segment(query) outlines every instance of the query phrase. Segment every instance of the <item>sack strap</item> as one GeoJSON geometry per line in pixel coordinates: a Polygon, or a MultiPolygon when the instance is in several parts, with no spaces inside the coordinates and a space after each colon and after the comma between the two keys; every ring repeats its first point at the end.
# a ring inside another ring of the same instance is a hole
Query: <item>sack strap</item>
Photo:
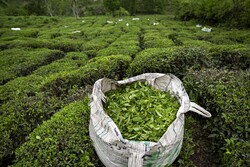
{"type": "Polygon", "coordinates": [[[210,118],[211,117],[211,113],[210,113],[206,110],[200,106],[193,102],[190,102],[191,105],[189,111],[192,111],[196,113],[205,117],[210,118]]]}

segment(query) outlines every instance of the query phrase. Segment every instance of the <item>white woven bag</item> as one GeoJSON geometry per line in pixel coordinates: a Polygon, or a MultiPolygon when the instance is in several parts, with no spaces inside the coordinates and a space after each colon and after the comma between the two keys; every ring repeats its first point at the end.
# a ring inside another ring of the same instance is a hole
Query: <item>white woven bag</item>
{"type": "Polygon", "coordinates": [[[189,111],[195,112],[205,117],[211,117],[210,113],[195,103],[190,101],[181,81],[175,76],[171,74],[153,73],[147,73],[124,80],[116,81],[105,78],[97,80],[94,85],[91,97],[91,110],[89,130],[90,136],[93,141],[94,148],[103,164],[108,167],[124,167],[128,166],[130,167],[153,166],[161,167],[172,164],[179,154],[182,146],[184,130],[184,114],[189,111]],[[105,97],[104,93],[110,90],[117,88],[117,85],[128,84],[137,81],[146,81],[153,87],[162,91],[166,91],[178,98],[180,106],[177,112],[175,120],[170,125],[164,134],[159,140],[158,142],[144,141],[135,141],[124,139],[117,126],[104,110],[102,105],[105,101],[105,97]]]}

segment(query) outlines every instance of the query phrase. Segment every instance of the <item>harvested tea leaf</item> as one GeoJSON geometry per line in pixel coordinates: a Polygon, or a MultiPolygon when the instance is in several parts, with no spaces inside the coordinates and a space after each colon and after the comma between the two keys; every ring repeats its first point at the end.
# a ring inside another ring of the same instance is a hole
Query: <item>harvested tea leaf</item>
{"type": "Polygon", "coordinates": [[[107,102],[104,105],[104,109],[117,125],[125,139],[135,140],[142,141],[158,141],[167,129],[170,124],[175,120],[176,113],[179,108],[179,104],[176,98],[172,96],[167,92],[163,92],[156,89],[150,86],[145,82],[136,82],[129,85],[122,86],[116,90],[113,90],[106,93],[107,102]]]}

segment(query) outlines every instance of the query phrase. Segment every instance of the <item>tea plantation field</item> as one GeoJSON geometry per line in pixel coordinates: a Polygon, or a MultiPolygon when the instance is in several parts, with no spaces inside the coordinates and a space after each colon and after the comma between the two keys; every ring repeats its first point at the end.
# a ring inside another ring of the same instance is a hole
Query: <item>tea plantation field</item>
{"type": "Polygon", "coordinates": [[[212,27],[212,32],[204,32],[195,25],[199,23],[195,21],[182,22],[176,20],[171,16],[155,15],[137,16],[140,20],[135,20],[131,17],[115,18],[106,16],[74,18],[66,17],[0,17],[0,24],[0,166],[103,166],[93,149],[88,133],[89,118],[90,110],[87,97],[91,92],[93,83],[98,79],[106,77],[118,80],[148,72],[172,73],[182,80],[191,100],[207,109],[213,115],[209,120],[190,112],[186,114],[186,118],[184,144],[180,155],[172,166],[198,166],[202,167],[221,166],[250,166],[250,34],[250,29],[240,30],[223,27],[212,27]],[[20,31],[14,31],[10,28],[20,28],[20,31]]]}

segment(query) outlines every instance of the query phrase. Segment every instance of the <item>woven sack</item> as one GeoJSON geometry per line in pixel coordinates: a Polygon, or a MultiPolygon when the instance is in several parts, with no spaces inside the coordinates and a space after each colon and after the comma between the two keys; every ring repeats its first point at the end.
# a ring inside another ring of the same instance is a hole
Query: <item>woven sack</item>
{"type": "Polygon", "coordinates": [[[179,154],[183,143],[184,127],[184,114],[189,111],[195,112],[205,117],[211,117],[210,113],[195,103],[190,101],[181,81],[175,76],[171,74],[153,73],[147,73],[124,80],[118,81],[105,78],[97,80],[94,85],[91,97],[91,104],[90,102],[91,109],[89,129],[90,136],[93,142],[94,147],[102,163],[107,167],[124,167],[128,166],[130,167],[153,166],[161,167],[172,164],[179,154]],[[153,86],[153,87],[162,91],[167,91],[178,99],[180,106],[176,114],[176,118],[170,125],[158,142],[144,141],[136,141],[124,139],[121,133],[116,125],[113,121],[103,109],[103,102],[105,102],[105,97],[104,93],[113,89],[117,89],[120,85],[132,83],[137,81],[147,81],[149,85],[153,86]]]}

